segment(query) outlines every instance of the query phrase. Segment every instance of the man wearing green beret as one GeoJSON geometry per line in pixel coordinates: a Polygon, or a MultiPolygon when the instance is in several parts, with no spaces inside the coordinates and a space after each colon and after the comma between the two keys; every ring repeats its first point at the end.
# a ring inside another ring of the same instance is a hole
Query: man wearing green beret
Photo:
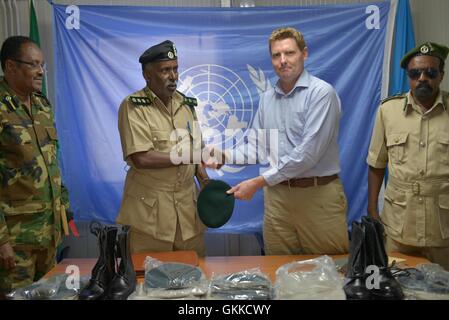
{"type": "Polygon", "coordinates": [[[401,66],[407,73],[411,90],[408,93],[392,97],[382,101],[377,113],[367,160],[369,166],[368,183],[368,212],[373,218],[381,219],[386,228],[387,240],[387,250],[412,254],[422,255],[449,270],[449,94],[439,88],[444,75],[444,66],[449,50],[446,46],[431,42],[427,42],[418,46],[406,54],[401,62],[401,66]],[[380,216],[377,206],[379,193],[387,166],[389,174],[386,187],[384,207],[380,216]]]}
{"type": "Polygon", "coordinates": [[[207,180],[207,174],[202,166],[193,164],[190,153],[202,147],[195,111],[196,99],[187,97],[176,90],[178,77],[178,60],[176,48],[172,41],[167,40],[149,48],[140,57],[139,61],[142,66],[142,73],[146,83],[146,87],[126,97],[120,106],[118,123],[124,159],[130,167],[127,173],[121,207],[116,223],[130,226],[130,245],[132,253],[158,251],[194,250],[200,255],[205,255],[204,233],[205,227],[197,216],[196,205],[197,188],[193,178],[196,174],[201,183],[207,180]],[[189,154],[188,161],[179,162],[173,154],[181,156],[186,149],[189,154]]]}

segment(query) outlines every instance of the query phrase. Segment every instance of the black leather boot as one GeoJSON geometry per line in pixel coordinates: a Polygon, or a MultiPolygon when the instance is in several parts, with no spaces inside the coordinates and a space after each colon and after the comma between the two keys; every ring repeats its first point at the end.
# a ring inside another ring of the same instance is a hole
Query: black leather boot
{"type": "Polygon", "coordinates": [[[368,261],[368,265],[376,265],[379,269],[379,276],[376,280],[379,286],[369,289],[373,299],[380,300],[397,300],[404,299],[404,295],[399,283],[392,274],[388,265],[388,256],[385,249],[384,232],[384,228],[381,222],[370,217],[362,217],[362,223],[365,227],[367,247],[370,253],[368,261]]]}
{"type": "Polygon", "coordinates": [[[90,228],[92,233],[98,237],[99,248],[100,250],[100,255],[93,269],[89,283],[81,291],[79,295],[79,300],[98,300],[106,298],[107,290],[115,274],[115,247],[117,231],[117,227],[105,226],[95,222],[91,224],[90,228]]]}
{"type": "Polygon", "coordinates": [[[118,254],[121,258],[120,263],[117,269],[117,272],[112,281],[109,287],[108,292],[108,299],[117,300],[123,300],[127,299],[130,294],[135,291],[136,285],[136,275],[133,264],[130,249],[129,226],[123,226],[122,231],[118,236],[117,248],[118,254]]]}
{"type": "Polygon", "coordinates": [[[352,300],[367,300],[371,299],[370,293],[366,286],[366,276],[365,272],[366,266],[365,229],[363,225],[356,221],[352,223],[351,240],[349,250],[348,264],[346,278],[346,283],[343,288],[347,299],[352,300]]]}

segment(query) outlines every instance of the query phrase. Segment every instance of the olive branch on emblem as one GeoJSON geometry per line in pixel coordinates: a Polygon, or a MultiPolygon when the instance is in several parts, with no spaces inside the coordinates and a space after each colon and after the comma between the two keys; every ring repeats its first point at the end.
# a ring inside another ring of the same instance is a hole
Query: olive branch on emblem
{"type": "Polygon", "coordinates": [[[264,73],[259,67],[259,71],[258,71],[253,67],[251,65],[247,64],[247,66],[249,73],[251,79],[255,85],[259,94],[259,95],[264,92],[268,89],[269,83],[266,78],[264,73]]]}

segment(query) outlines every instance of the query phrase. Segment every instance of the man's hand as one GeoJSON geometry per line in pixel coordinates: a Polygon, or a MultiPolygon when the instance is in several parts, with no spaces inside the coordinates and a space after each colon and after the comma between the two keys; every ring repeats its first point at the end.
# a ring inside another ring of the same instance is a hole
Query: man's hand
{"type": "Polygon", "coordinates": [[[229,190],[226,192],[229,194],[234,194],[235,199],[246,200],[251,200],[255,192],[260,188],[267,186],[265,179],[261,176],[252,179],[246,180],[233,187],[229,190]]]}
{"type": "Polygon", "coordinates": [[[7,270],[13,269],[16,265],[15,260],[15,256],[14,251],[12,247],[9,242],[6,242],[6,243],[0,246],[0,268],[7,270]]]}
{"type": "Polygon", "coordinates": [[[381,221],[381,218],[377,210],[374,210],[368,209],[368,214],[370,217],[379,221],[381,221]]]}
{"type": "Polygon", "coordinates": [[[203,149],[202,156],[202,165],[208,168],[215,169],[220,169],[224,164],[226,160],[226,157],[225,152],[213,146],[207,146],[203,149]]]}

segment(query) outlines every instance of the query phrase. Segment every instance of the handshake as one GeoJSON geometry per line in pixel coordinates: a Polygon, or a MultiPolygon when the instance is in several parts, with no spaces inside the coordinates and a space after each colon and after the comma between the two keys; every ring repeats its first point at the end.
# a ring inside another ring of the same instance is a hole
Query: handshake
{"type": "Polygon", "coordinates": [[[202,151],[202,156],[201,163],[204,167],[214,169],[220,169],[225,163],[227,158],[226,151],[213,146],[205,146],[202,151]]]}

